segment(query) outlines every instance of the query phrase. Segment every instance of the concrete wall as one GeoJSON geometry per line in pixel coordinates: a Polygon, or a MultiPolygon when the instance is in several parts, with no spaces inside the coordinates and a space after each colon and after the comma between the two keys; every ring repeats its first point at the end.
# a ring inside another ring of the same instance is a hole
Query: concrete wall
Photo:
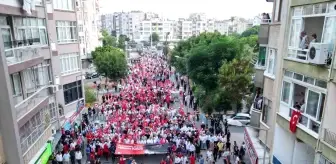
{"type": "Polygon", "coordinates": [[[281,163],[286,164],[291,164],[291,163],[293,156],[293,148],[295,143],[295,139],[294,136],[287,132],[283,129],[277,124],[275,125],[274,142],[273,155],[277,157],[280,161],[281,163]]]}
{"type": "Polygon", "coordinates": [[[336,84],[331,82],[328,85],[328,91],[326,101],[326,105],[324,111],[323,120],[322,118],[322,123],[323,127],[321,128],[325,129],[325,128],[331,131],[332,132],[336,133],[335,119],[336,113],[335,107],[336,97],[336,84]]]}

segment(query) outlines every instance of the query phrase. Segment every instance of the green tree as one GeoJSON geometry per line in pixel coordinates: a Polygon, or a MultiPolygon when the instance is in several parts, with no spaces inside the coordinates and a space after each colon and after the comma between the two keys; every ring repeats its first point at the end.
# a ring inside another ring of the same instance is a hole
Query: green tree
{"type": "Polygon", "coordinates": [[[89,104],[90,104],[94,103],[97,99],[95,91],[90,87],[89,86],[85,86],[85,102],[89,104]]]}
{"type": "Polygon", "coordinates": [[[125,44],[126,40],[126,36],[124,35],[120,35],[118,39],[118,43],[117,47],[123,50],[125,50],[126,46],[126,42],[125,44]]]}
{"type": "Polygon", "coordinates": [[[231,102],[231,105],[236,105],[238,104],[249,94],[250,90],[249,88],[252,81],[253,70],[253,66],[250,64],[250,60],[245,58],[239,58],[229,62],[225,62],[222,66],[219,71],[219,85],[220,99],[226,102],[231,102]]]}
{"type": "Polygon", "coordinates": [[[112,47],[108,46],[100,49],[101,51],[94,52],[95,56],[93,59],[93,62],[96,67],[97,72],[112,80],[116,80],[122,78],[127,75],[128,68],[127,67],[127,63],[126,59],[125,54],[122,50],[112,47]]]}
{"type": "Polygon", "coordinates": [[[153,32],[150,36],[149,38],[149,42],[153,41],[151,42],[155,43],[159,42],[159,35],[157,33],[153,32]]]}
{"type": "Polygon", "coordinates": [[[117,43],[116,45],[116,38],[110,35],[109,34],[104,28],[101,32],[102,33],[102,37],[101,39],[104,47],[105,46],[109,46],[116,47],[117,43]]]}
{"type": "Polygon", "coordinates": [[[253,27],[246,30],[241,34],[241,37],[248,37],[252,35],[258,35],[259,30],[260,26],[253,26],[253,27]]]}
{"type": "Polygon", "coordinates": [[[104,46],[102,47],[96,47],[94,52],[93,50],[91,54],[92,54],[93,61],[97,55],[107,52],[113,51],[113,50],[112,46],[104,46]]]}

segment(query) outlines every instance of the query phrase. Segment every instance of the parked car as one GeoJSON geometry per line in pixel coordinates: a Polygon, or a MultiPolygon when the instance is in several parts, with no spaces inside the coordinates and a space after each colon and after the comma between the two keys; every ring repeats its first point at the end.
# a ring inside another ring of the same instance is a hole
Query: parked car
{"type": "Polygon", "coordinates": [[[240,126],[247,125],[251,122],[250,121],[251,116],[249,114],[245,113],[238,113],[236,114],[230,118],[227,119],[228,123],[228,125],[236,126],[240,126]]]}
{"type": "Polygon", "coordinates": [[[86,72],[85,76],[85,80],[86,79],[98,78],[100,75],[96,72],[86,72]]]}

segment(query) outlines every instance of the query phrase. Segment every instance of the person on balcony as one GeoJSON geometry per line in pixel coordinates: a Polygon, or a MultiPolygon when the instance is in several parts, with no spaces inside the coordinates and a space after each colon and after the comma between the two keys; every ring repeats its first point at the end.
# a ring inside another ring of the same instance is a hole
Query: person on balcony
{"type": "Polygon", "coordinates": [[[305,31],[302,31],[300,37],[300,43],[299,48],[303,49],[301,50],[308,49],[309,44],[309,40],[307,35],[305,31]]]}
{"type": "Polygon", "coordinates": [[[311,43],[316,43],[317,41],[317,35],[314,33],[311,35],[313,39],[309,42],[311,43]]]}

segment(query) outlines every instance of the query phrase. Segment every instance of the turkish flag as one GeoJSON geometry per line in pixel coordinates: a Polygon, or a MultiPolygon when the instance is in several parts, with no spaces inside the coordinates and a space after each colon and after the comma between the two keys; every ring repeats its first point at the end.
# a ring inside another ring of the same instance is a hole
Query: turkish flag
{"type": "Polygon", "coordinates": [[[301,112],[299,111],[294,110],[293,109],[292,114],[290,121],[290,127],[289,127],[291,132],[295,133],[296,131],[296,127],[298,126],[296,126],[300,118],[301,114],[301,112]]]}

